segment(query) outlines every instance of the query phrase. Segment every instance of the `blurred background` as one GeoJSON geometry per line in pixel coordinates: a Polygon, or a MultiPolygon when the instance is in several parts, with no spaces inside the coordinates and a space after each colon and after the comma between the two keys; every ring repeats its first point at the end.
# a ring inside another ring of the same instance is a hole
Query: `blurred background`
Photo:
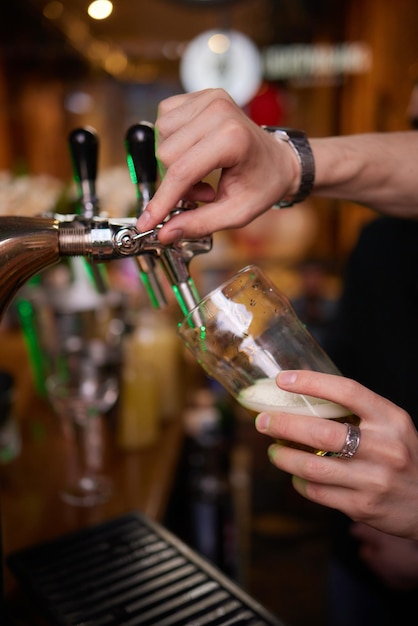
{"type": "MultiPolygon", "coordinates": [[[[95,129],[100,142],[97,187],[101,212],[110,216],[129,215],[137,200],[126,163],[125,134],[130,125],[143,121],[155,122],[158,104],[165,97],[218,82],[234,95],[237,90],[242,108],[256,123],[301,128],[310,136],[404,130],[411,128],[410,96],[418,78],[418,0],[339,0],[170,0],[74,0],[10,0],[2,3],[0,22],[0,215],[34,215],[47,211],[70,212],[77,198],[67,140],[73,128],[89,126],[95,129]],[[217,72],[204,53],[207,38],[218,31],[230,37],[236,52],[230,73],[217,72]]],[[[55,482],[47,500],[42,485],[54,478],[45,468],[37,480],[37,459],[52,429],[50,422],[45,425],[45,398],[38,396],[19,329],[19,319],[13,306],[0,324],[0,369],[11,371],[17,382],[16,413],[22,432],[22,451],[0,468],[6,552],[141,506],[204,554],[204,537],[195,516],[222,515],[211,531],[222,554],[208,554],[220,567],[292,626],[325,624],[326,576],[331,520],[329,512],[301,500],[292,489],[288,477],[280,475],[266,460],[267,441],[255,435],[253,424],[212,385],[177,346],[168,378],[180,391],[180,400],[170,403],[181,420],[181,433],[162,419],[160,434],[151,433],[153,444],[134,443],[131,429],[119,431],[120,404],[110,413],[112,477],[120,476],[116,500],[88,517],[57,504],[55,482]],[[211,501],[212,509],[199,508],[200,497],[207,504],[196,474],[229,483],[220,500],[211,501]],[[224,538],[232,519],[233,548],[224,538]],[[18,493],[33,507],[27,512],[18,493]],[[196,450],[202,464],[196,469],[196,450]],[[183,521],[188,510],[190,526],[183,521]],[[161,433],[169,433],[161,444],[161,433]]],[[[299,315],[322,343],[341,291],[345,265],[364,225],[377,217],[371,210],[350,203],[312,197],[288,211],[271,211],[244,228],[214,235],[212,252],[195,257],[190,268],[201,295],[218,285],[224,277],[252,261],[262,266],[293,302],[299,315]]],[[[118,261],[110,267],[111,286],[130,300],[122,315],[129,349],[138,345],[138,354],[122,353],[122,368],[139,372],[137,357],[146,353],[140,330],[149,328],[149,305],[132,266],[118,261]]],[[[169,340],[164,338],[165,359],[180,311],[169,302],[169,340]]],[[[153,315],[155,341],[164,337],[165,315],[153,315]]],[[[160,353],[153,342],[150,352],[161,362],[160,353]]],[[[51,458],[60,467],[60,447],[51,458]]],[[[143,423],[136,427],[136,436],[143,435],[143,423]]],[[[148,379],[141,389],[151,390],[148,379]]],[[[155,395],[160,396],[160,378],[155,395]]],[[[139,391],[139,381],[131,383],[139,391]]]]}
{"type": "MultiPolygon", "coordinates": [[[[357,132],[396,130],[408,127],[406,108],[412,86],[418,73],[418,43],[416,38],[417,0],[400,0],[396,4],[357,0],[220,0],[115,0],[109,18],[97,20],[89,17],[87,0],[52,0],[15,0],[3,4],[0,30],[0,171],[34,176],[49,175],[64,184],[71,178],[71,165],[68,157],[67,136],[71,128],[88,123],[97,130],[100,140],[99,173],[103,179],[101,203],[117,207],[133,190],[123,186],[125,170],[124,134],[129,125],[140,120],[154,121],[158,102],[164,97],[184,90],[180,75],[181,58],[188,45],[206,30],[232,29],[241,33],[255,45],[261,55],[262,79],[258,93],[245,106],[256,122],[299,127],[312,136],[357,132]],[[114,182],[122,177],[116,193],[114,182]]],[[[300,237],[283,237],[283,256],[289,256],[288,245],[303,245],[303,254],[323,257],[339,265],[352,247],[361,224],[371,216],[365,209],[350,206],[336,207],[334,201],[313,199],[315,230],[310,213],[307,218],[308,235],[299,223],[300,237]]],[[[235,245],[249,243],[242,232],[235,245]]],[[[29,203],[25,203],[16,210],[30,211],[29,203]]],[[[0,190],[1,211],[5,204],[0,190]]],[[[247,239],[258,239],[253,231],[247,239]]],[[[274,250],[280,254],[281,240],[274,250]]]]}

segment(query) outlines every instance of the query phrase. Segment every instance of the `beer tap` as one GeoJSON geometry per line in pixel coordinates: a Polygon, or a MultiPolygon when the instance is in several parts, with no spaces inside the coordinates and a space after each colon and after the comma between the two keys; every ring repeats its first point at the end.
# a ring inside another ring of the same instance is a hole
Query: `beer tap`
{"type": "MultiPolygon", "coordinates": [[[[190,262],[195,255],[210,251],[212,247],[212,236],[199,239],[184,239],[167,246],[156,246],[154,251],[159,259],[163,270],[167,277],[182,311],[185,315],[199,302],[199,297],[193,280],[190,275],[189,268],[190,262]]],[[[143,211],[154,193],[157,174],[157,162],[155,154],[155,141],[153,125],[147,122],[142,122],[129,128],[127,133],[128,163],[133,181],[137,186],[138,195],[140,199],[139,214],[143,211]]],[[[167,219],[171,219],[175,214],[187,210],[195,210],[198,204],[182,200],[171,212],[167,219]]]]}
{"type": "MultiPolygon", "coordinates": [[[[76,128],[70,132],[68,140],[71,159],[73,167],[74,178],[77,185],[78,197],[77,215],[80,215],[79,222],[85,224],[93,218],[99,215],[99,204],[96,191],[96,185],[99,143],[95,130],[89,126],[82,128],[76,128]]],[[[99,293],[106,293],[107,289],[107,284],[104,271],[99,265],[87,261],[87,271],[92,278],[96,288],[99,293]]]]}
{"type": "MultiPolygon", "coordinates": [[[[32,217],[26,216],[6,215],[0,216],[0,318],[21,286],[37,274],[66,257],[82,256],[93,266],[98,263],[130,257],[143,257],[147,258],[146,270],[154,270],[156,261],[165,274],[183,313],[187,314],[200,300],[189,272],[189,263],[195,255],[210,251],[212,247],[212,236],[196,239],[184,239],[166,246],[159,242],[158,233],[163,224],[147,231],[140,232],[136,227],[137,217],[109,218],[99,215],[98,206],[95,190],[96,160],[96,142],[93,134],[74,132],[71,136],[75,168],[79,183],[80,198],[79,213],[75,215],[70,214],[50,213],[32,217]]],[[[147,170],[147,176],[137,178],[139,190],[143,196],[152,197],[154,183],[148,173],[153,170],[147,170]]],[[[196,204],[181,200],[166,219],[170,219],[178,212],[196,209],[196,204]]],[[[162,290],[159,283],[154,283],[155,293],[160,293],[162,304],[162,290]]],[[[148,275],[154,278],[155,274],[149,271],[148,275]]],[[[154,165],[155,154],[150,162],[154,165]]]]}
{"type": "MultiPolygon", "coordinates": [[[[136,217],[140,216],[145,209],[155,192],[157,177],[157,163],[155,155],[154,138],[154,130],[152,125],[146,121],[130,126],[126,134],[125,141],[128,167],[132,182],[136,186],[137,196],[137,206],[136,217]]],[[[156,256],[149,254],[136,257],[142,281],[153,306],[160,308],[165,307],[167,302],[163,288],[159,280],[156,256]]]]}

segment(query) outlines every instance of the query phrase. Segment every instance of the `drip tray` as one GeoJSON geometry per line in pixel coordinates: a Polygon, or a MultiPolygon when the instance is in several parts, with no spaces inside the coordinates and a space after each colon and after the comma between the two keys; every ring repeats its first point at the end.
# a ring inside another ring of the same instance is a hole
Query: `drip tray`
{"type": "Polygon", "coordinates": [[[233,626],[285,626],[239,587],[162,526],[139,513],[130,513],[114,519],[11,554],[6,560],[9,568],[46,617],[55,626],[233,626]]]}

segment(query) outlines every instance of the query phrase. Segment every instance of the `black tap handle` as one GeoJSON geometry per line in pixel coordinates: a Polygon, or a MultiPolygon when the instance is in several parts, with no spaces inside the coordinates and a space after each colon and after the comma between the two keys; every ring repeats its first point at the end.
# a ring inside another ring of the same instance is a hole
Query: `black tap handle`
{"type": "MultiPolygon", "coordinates": [[[[148,122],[141,122],[131,126],[126,132],[125,143],[128,167],[131,179],[137,190],[137,215],[141,214],[154,194],[157,177],[157,163],[155,153],[154,136],[154,125],[148,122]]],[[[164,289],[160,282],[156,260],[152,255],[147,254],[136,257],[143,283],[153,305],[158,308],[164,308],[167,304],[164,289]]]]}
{"type": "Polygon", "coordinates": [[[128,165],[132,181],[135,185],[148,184],[155,185],[157,178],[157,162],[155,154],[155,137],[153,124],[146,122],[141,122],[132,126],[127,130],[125,143],[127,152],[128,165]]]}
{"type": "MultiPolygon", "coordinates": [[[[96,132],[92,127],[74,128],[69,135],[69,147],[73,168],[74,178],[78,186],[79,198],[79,204],[78,211],[81,216],[87,220],[91,220],[95,216],[99,215],[99,207],[96,192],[96,183],[98,160],[98,150],[99,144],[96,132]]],[[[86,264],[88,268],[88,272],[92,277],[98,292],[105,293],[108,291],[107,282],[104,269],[100,268],[96,263],[90,263],[86,258],[86,264]]]]}
{"type": "Polygon", "coordinates": [[[75,181],[78,185],[83,215],[89,218],[97,213],[96,181],[98,160],[98,147],[99,143],[95,130],[89,127],[77,128],[70,132],[69,137],[69,145],[72,162],[75,181]]]}
{"type": "Polygon", "coordinates": [[[72,131],[69,136],[69,142],[75,177],[77,181],[81,182],[85,180],[95,181],[97,176],[98,152],[98,139],[94,129],[88,127],[84,128],[77,128],[72,131]]]}

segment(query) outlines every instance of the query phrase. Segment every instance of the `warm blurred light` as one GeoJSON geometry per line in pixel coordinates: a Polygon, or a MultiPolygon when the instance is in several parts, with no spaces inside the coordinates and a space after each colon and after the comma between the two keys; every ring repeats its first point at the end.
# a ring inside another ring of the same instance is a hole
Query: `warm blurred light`
{"type": "Polygon", "coordinates": [[[110,16],[113,10],[113,4],[108,0],[94,0],[88,7],[87,11],[89,16],[93,19],[100,20],[105,19],[110,16]]]}
{"type": "Polygon", "coordinates": [[[63,26],[64,31],[72,42],[79,44],[86,41],[89,36],[89,32],[88,25],[76,18],[72,17],[67,19],[63,26]]]}
{"type": "Polygon", "coordinates": [[[92,110],[94,102],[92,96],[86,92],[80,91],[74,91],[68,95],[65,101],[65,108],[72,113],[79,114],[83,114],[87,113],[92,110]]]}
{"type": "Polygon", "coordinates": [[[43,10],[43,15],[48,19],[53,20],[58,19],[62,15],[64,8],[62,3],[54,0],[54,1],[50,2],[46,4],[43,10]]]}
{"type": "Polygon", "coordinates": [[[159,69],[157,63],[142,63],[136,67],[134,77],[136,81],[144,83],[150,83],[156,81],[159,75],[159,69]]]}
{"type": "Polygon", "coordinates": [[[224,34],[218,33],[211,36],[208,41],[208,46],[210,50],[214,53],[218,54],[222,54],[226,52],[230,47],[231,43],[229,38],[224,34]]]}
{"type": "Polygon", "coordinates": [[[111,74],[116,75],[122,74],[126,69],[128,64],[128,60],[126,56],[121,50],[116,50],[109,53],[105,60],[103,65],[105,70],[111,74]]]}
{"type": "Polygon", "coordinates": [[[101,61],[109,54],[110,50],[110,44],[107,42],[96,40],[92,40],[88,46],[87,50],[87,54],[90,59],[97,61],[101,61]]]}

